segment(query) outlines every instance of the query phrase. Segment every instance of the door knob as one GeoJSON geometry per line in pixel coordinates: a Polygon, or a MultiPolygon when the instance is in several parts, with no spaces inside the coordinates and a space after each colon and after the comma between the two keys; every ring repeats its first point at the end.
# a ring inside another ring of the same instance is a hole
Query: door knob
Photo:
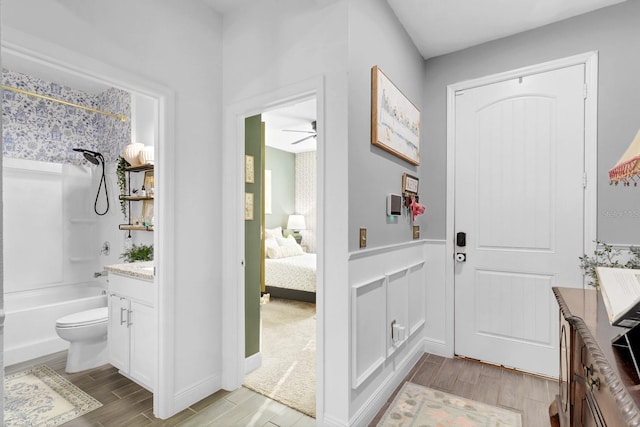
{"type": "Polygon", "coordinates": [[[467,261],[466,253],[457,253],[456,252],[455,257],[456,262],[461,263],[463,263],[467,261]]]}

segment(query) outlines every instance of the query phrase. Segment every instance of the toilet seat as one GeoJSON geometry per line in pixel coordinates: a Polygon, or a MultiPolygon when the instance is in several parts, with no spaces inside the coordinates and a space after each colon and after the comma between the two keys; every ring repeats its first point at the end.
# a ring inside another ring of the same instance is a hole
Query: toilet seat
{"type": "Polygon", "coordinates": [[[108,306],[99,308],[88,310],[64,316],[60,318],[56,321],[56,328],[69,328],[94,325],[108,321],[108,306]]]}

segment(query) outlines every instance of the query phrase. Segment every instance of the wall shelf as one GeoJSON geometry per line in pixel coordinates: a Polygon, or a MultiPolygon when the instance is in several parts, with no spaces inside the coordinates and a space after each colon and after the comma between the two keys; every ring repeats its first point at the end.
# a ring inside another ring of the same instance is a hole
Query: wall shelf
{"type": "Polygon", "coordinates": [[[120,230],[131,231],[154,231],[154,229],[153,225],[145,227],[146,226],[141,226],[126,224],[120,224],[119,227],[120,230]]]}
{"type": "Polygon", "coordinates": [[[146,196],[145,196],[125,195],[121,195],[119,196],[120,200],[137,201],[150,200],[154,200],[154,195],[146,196]]]}
{"type": "Polygon", "coordinates": [[[146,165],[130,166],[125,168],[126,173],[128,174],[127,183],[128,194],[120,194],[118,199],[127,201],[128,205],[128,223],[119,225],[119,230],[134,231],[153,231],[154,229],[152,222],[153,212],[154,194],[150,194],[142,196],[131,194],[131,173],[144,172],[143,187],[147,185],[147,191],[152,191],[154,178],[153,176],[154,168],[154,164],[144,164],[146,165]],[[143,202],[141,213],[143,217],[134,221],[131,215],[131,202],[143,202]]]}

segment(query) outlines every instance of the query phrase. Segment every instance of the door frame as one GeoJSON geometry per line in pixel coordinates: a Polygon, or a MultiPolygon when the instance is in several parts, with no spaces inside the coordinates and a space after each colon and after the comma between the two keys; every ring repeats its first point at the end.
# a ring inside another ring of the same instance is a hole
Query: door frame
{"type": "Polygon", "coordinates": [[[445,250],[447,255],[445,266],[445,305],[446,309],[445,322],[445,351],[452,358],[455,354],[455,273],[454,246],[455,223],[455,190],[456,92],[517,78],[581,64],[585,65],[585,86],[584,151],[585,189],[584,212],[583,246],[588,253],[594,250],[597,228],[597,116],[598,52],[593,51],[547,62],[447,85],[447,163],[446,234],[445,250]]]}
{"type": "Polygon", "coordinates": [[[229,105],[224,107],[223,182],[223,197],[230,213],[226,220],[222,232],[224,247],[222,265],[222,370],[221,386],[226,390],[235,390],[243,384],[245,373],[244,271],[244,170],[245,118],[307,99],[316,96],[317,144],[317,185],[316,202],[318,207],[317,214],[316,327],[316,420],[321,425],[324,405],[324,292],[324,235],[325,177],[324,168],[326,153],[324,139],[324,80],[321,75],[301,82],[277,89],[271,92],[229,105]]]}
{"type": "MultiPolygon", "coordinates": [[[[175,370],[174,345],[174,326],[175,250],[175,222],[173,205],[175,190],[175,147],[169,141],[175,141],[175,95],[172,89],[128,71],[88,57],[81,53],[5,26],[0,43],[0,49],[3,55],[8,54],[28,59],[62,71],[127,91],[145,95],[154,100],[158,107],[157,115],[158,137],[155,152],[155,172],[156,188],[162,188],[156,197],[156,230],[154,234],[154,256],[157,267],[154,282],[156,286],[155,298],[156,320],[158,325],[165,324],[166,328],[157,328],[157,351],[156,382],[153,397],[153,411],[155,416],[166,419],[175,413],[176,400],[174,374],[175,370]]],[[[4,322],[0,319],[0,325],[4,322]]]]}

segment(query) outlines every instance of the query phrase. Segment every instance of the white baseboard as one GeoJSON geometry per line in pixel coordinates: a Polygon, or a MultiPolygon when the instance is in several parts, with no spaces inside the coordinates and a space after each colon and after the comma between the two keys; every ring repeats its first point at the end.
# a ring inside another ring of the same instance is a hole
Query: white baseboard
{"type": "Polygon", "coordinates": [[[424,352],[444,357],[451,358],[454,356],[444,341],[426,338],[424,340],[424,352]]]}
{"type": "Polygon", "coordinates": [[[68,349],[70,344],[55,335],[48,339],[40,341],[36,343],[31,342],[27,345],[19,346],[20,347],[15,346],[11,348],[5,348],[4,353],[5,366],[9,366],[15,364],[68,349]]]}
{"type": "Polygon", "coordinates": [[[259,368],[262,364],[262,359],[261,352],[258,352],[246,358],[245,359],[245,375],[259,368]]]}
{"type": "Polygon", "coordinates": [[[367,426],[370,422],[384,405],[387,400],[393,393],[398,386],[422,356],[424,353],[423,349],[425,348],[424,339],[414,345],[408,356],[403,359],[398,365],[397,369],[384,381],[349,422],[349,426],[367,426]]]}
{"type": "Polygon", "coordinates": [[[215,374],[210,376],[209,376],[189,387],[180,391],[174,395],[173,414],[175,414],[187,408],[192,404],[199,401],[221,389],[221,378],[220,374],[215,374]]]}

